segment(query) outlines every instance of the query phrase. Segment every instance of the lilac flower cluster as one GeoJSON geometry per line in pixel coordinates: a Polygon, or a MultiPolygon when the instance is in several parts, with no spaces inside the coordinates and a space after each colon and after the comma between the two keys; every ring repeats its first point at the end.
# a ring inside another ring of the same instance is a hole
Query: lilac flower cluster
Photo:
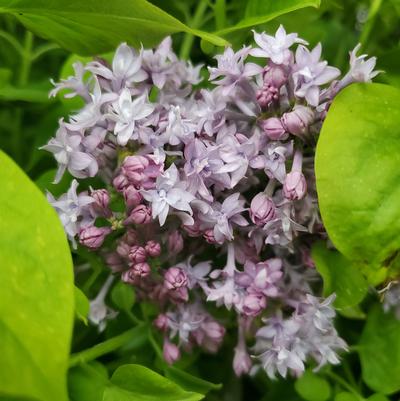
{"type": "MultiPolygon", "coordinates": [[[[78,181],[74,179],[69,191],[56,200],[49,194],[49,199],[58,212],[73,246],[79,244],[101,254],[113,274],[135,287],[139,299],[150,301],[158,306],[159,314],[154,324],[164,338],[164,357],[170,364],[178,359],[182,350],[188,351],[197,346],[209,352],[216,352],[223,340],[228,320],[237,315],[238,342],[233,361],[235,372],[240,375],[262,366],[269,376],[301,373],[307,360],[315,360],[318,366],[339,362],[337,352],[346,348],[333,326],[332,297],[322,301],[314,295],[311,283],[318,280],[309,251],[314,240],[325,236],[318,209],[313,168],[316,139],[332,99],[344,87],[354,82],[368,81],[374,77],[375,59],[356,55],[358,47],[351,53],[349,72],[339,80],[340,71],[321,59],[321,44],[309,51],[306,42],[280,27],[274,36],[254,32],[256,47],[248,46],[236,52],[230,48],[215,57],[217,66],[209,68],[209,83],[201,85],[200,66],[179,60],[172,50],[170,38],[165,39],[156,49],[136,51],[125,44],[119,45],[111,64],[100,58],[85,65],[74,63],[75,75],[54,85],[52,96],[67,88],[69,97],[80,96],[86,105],[67,121],[61,120],[56,136],[44,148],[54,154],[59,166],[56,183],[66,170],[75,178],[100,177],[102,187],[77,193],[78,181]],[[225,322],[215,320],[208,307],[213,304],[228,310],[225,322]]],[[[91,321],[102,326],[112,314],[104,303],[104,290],[93,303],[99,313],[91,313],[91,321]]]]}

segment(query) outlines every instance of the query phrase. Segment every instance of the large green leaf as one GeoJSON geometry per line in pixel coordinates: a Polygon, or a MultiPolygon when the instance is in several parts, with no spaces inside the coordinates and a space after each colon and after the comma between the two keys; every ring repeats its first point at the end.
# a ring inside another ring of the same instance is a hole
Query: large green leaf
{"type": "Polygon", "coordinates": [[[377,268],[381,266],[389,266],[395,258],[400,247],[400,117],[400,90],[386,85],[376,84],[354,84],[342,91],[334,101],[322,129],[316,152],[316,170],[318,197],[323,220],[329,236],[340,252],[350,259],[377,268]]]}
{"type": "Polygon", "coordinates": [[[0,339],[0,395],[10,398],[15,397],[30,397],[43,401],[66,400],[66,375],[73,319],[74,300],[72,262],[68,244],[64,232],[57,215],[40,191],[8,156],[0,152],[0,172],[2,187],[0,194],[0,339]]]}
{"type": "Polygon", "coordinates": [[[111,379],[111,384],[105,389],[103,401],[151,401],[155,400],[160,401],[198,401],[205,397],[201,394],[185,391],[176,384],[162,376],[143,366],[139,365],[123,365],[115,371],[111,379]]]}
{"type": "Polygon", "coordinates": [[[329,399],[331,394],[331,389],[328,381],[321,377],[310,371],[306,371],[295,383],[295,388],[297,392],[304,400],[311,401],[325,401],[329,399]]]}
{"type": "Polygon", "coordinates": [[[224,29],[217,32],[218,35],[225,35],[239,30],[253,27],[270,21],[284,14],[306,7],[320,7],[320,0],[248,0],[245,12],[244,18],[235,25],[224,29]]]}
{"type": "Polygon", "coordinates": [[[166,36],[178,32],[187,32],[201,37],[217,45],[222,46],[228,44],[225,40],[215,35],[193,29],[184,24],[161,9],[144,0],[54,0],[0,0],[0,13],[9,13],[14,15],[29,29],[38,35],[54,41],[67,50],[83,55],[90,55],[102,53],[113,49],[120,43],[125,41],[135,46],[153,46],[166,36]]]}
{"type": "Polygon", "coordinates": [[[348,308],[356,305],[363,299],[366,294],[368,289],[368,285],[366,280],[358,268],[341,254],[336,251],[327,250],[325,243],[319,242],[314,245],[312,251],[312,257],[316,265],[317,270],[322,276],[324,284],[324,295],[327,296],[334,292],[336,295],[335,306],[340,309],[348,308]]]}
{"type": "Polygon", "coordinates": [[[380,305],[375,305],[373,309],[369,312],[366,325],[362,333],[359,346],[358,348],[361,362],[363,379],[368,386],[375,391],[384,394],[390,394],[400,390],[400,321],[395,318],[391,313],[384,313],[380,305]]]}

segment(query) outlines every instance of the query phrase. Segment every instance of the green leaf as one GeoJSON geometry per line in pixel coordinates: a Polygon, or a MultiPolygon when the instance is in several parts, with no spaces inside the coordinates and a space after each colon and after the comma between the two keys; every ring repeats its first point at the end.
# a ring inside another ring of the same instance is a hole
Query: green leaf
{"type": "Polygon", "coordinates": [[[165,369],[165,373],[166,377],[170,379],[186,390],[195,392],[203,394],[206,394],[210,391],[215,390],[219,390],[222,388],[222,384],[218,384],[210,382],[192,375],[184,371],[172,366],[167,366],[165,369]]]}
{"type": "Polygon", "coordinates": [[[368,401],[389,401],[387,397],[381,394],[375,394],[373,395],[366,400],[368,401]]]}
{"type": "Polygon", "coordinates": [[[395,318],[391,313],[384,313],[380,305],[375,305],[369,313],[367,319],[366,325],[362,333],[358,349],[361,362],[363,380],[374,391],[384,394],[390,394],[400,390],[400,321],[395,318]]]}
{"type": "Polygon", "coordinates": [[[83,365],[70,369],[68,376],[68,390],[71,401],[102,401],[104,390],[109,382],[108,379],[107,372],[101,364],[97,362],[91,362],[93,363],[83,365]]]}
{"type": "Polygon", "coordinates": [[[216,32],[216,34],[224,36],[224,35],[243,29],[247,29],[267,22],[287,13],[307,7],[320,7],[320,0],[278,0],[280,1],[272,0],[248,0],[244,18],[235,25],[216,32]]]}
{"type": "Polygon", "coordinates": [[[87,317],[89,312],[90,306],[89,301],[85,294],[77,287],[75,285],[74,289],[75,305],[75,313],[78,319],[82,321],[87,325],[88,324],[87,317]]]}
{"type": "Polygon", "coordinates": [[[120,280],[113,288],[111,292],[111,298],[114,304],[121,310],[126,311],[130,311],[133,306],[135,302],[135,293],[133,287],[124,283],[120,280]]]}
{"type": "Polygon", "coordinates": [[[400,129],[400,90],[389,86],[378,84],[353,84],[341,92],[334,100],[322,129],[316,152],[316,172],[319,203],[323,220],[330,238],[338,250],[347,258],[370,267],[375,272],[382,265],[389,266],[395,259],[400,246],[400,171],[399,167],[400,129]]]}
{"type": "Polygon", "coordinates": [[[223,46],[227,44],[225,40],[215,35],[190,28],[169,14],[145,0],[128,1],[124,0],[60,0],[56,1],[40,0],[0,0],[0,13],[9,13],[14,15],[28,28],[39,36],[52,40],[71,52],[83,55],[91,55],[103,53],[112,50],[120,43],[125,41],[134,46],[153,46],[166,36],[178,32],[187,32],[205,39],[216,45],[223,46]]]}
{"type": "Polygon", "coordinates": [[[331,389],[328,381],[318,376],[310,371],[306,371],[295,383],[295,388],[297,392],[304,400],[311,401],[325,401],[329,398],[331,393],[331,389]]]}
{"type": "Polygon", "coordinates": [[[201,394],[186,391],[174,383],[162,376],[143,366],[133,365],[124,365],[118,368],[114,373],[111,379],[112,385],[108,386],[104,393],[103,401],[150,401],[154,400],[161,401],[198,401],[205,397],[201,394]]]}
{"type": "Polygon", "coordinates": [[[336,395],[334,400],[337,401],[361,401],[364,399],[360,397],[350,392],[341,392],[336,395]]]}
{"type": "Polygon", "coordinates": [[[73,320],[73,275],[71,255],[64,232],[57,215],[40,191],[8,156],[0,152],[0,171],[2,186],[0,194],[0,345],[1,362],[0,377],[0,394],[9,398],[16,397],[36,398],[42,401],[66,400],[66,375],[73,320]]]}
{"type": "Polygon", "coordinates": [[[53,102],[53,99],[49,98],[48,93],[51,88],[50,83],[46,82],[47,83],[42,83],[21,88],[15,87],[10,85],[6,85],[0,88],[0,100],[11,101],[21,101],[33,103],[49,103],[53,102]]]}
{"type": "Polygon", "coordinates": [[[324,284],[324,296],[328,296],[334,292],[336,295],[335,306],[339,309],[343,309],[357,305],[365,296],[368,289],[368,285],[365,278],[357,267],[337,251],[328,250],[323,242],[318,242],[313,246],[312,253],[312,257],[316,265],[317,270],[322,276],[324,284]]]}

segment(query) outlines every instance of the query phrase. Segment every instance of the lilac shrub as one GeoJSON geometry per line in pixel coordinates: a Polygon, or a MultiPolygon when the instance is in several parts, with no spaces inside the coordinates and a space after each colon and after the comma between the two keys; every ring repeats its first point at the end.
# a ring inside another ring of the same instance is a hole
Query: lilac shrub
{"type": "MultiPolygon", "coordinates": [[[[215,57],[217,66],[208,67],[209,82],[201,82],[201,67],[178,59],[172,49],[171,39],[167,38],[155,49],[135,50],[123,43],[119,46],[110,65],[100,58],[85,65],[74,63],[75,75],[55,85],[51,96],[67,88],[69,97],[80,96],[86,105],[67,121],[61,120],[56,135],[44,148],[54,154],[59,166],[55,182],[59,181],[66,170],[75,178],[69,191],[56,200],[49,194],[49,200],[56,210],[74,247],[79,243],[102,256],[111,273],[135,288],[138,298],[155,304],[160,312],[153,325],[164,337],[163,355],[167,363],[173,363],[196,346],[210,353],[217,352],[232,320],[237,321],[237,344],[234,351],[233,368],[237,375],[253,373],[262,367],[270,377],[302,374],[307,361],[315,361],[316,367],[339,362],[338,353],[347,349],[334,327],[333,295],[326,299],[319,298],[321,286],[310,255],[312,242],[327,238],[319,214],[315,185],[314,154],[319,131],[333,98],[340,90],[354,82],[369,82],[376,74],[375,59],[357,55],[358,46],[350,54],[350,69],[341,80],[339,70],[321,59],[321,44],[312,49],[296,33],[287,34],[281,25],[274,36],[254,32],[255,46],[244,47],[236,52],[231,47],[215,57]],[[77,193],[78,182],[88,177],[99,177],[102,186],[77,193]],[[214,317],[215,306],[227,310],[224,319],[214,317]],[[123,202],[123,210],[115,205],[123,202]]],[[[112,282],[110,278],[91,305],[90,321],[102,328],[114,313],[105,303],[105,295],[112,282]]]]}

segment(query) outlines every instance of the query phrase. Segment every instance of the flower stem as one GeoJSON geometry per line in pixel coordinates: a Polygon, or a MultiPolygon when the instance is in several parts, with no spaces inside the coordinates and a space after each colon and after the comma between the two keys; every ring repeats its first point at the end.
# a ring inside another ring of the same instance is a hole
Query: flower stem
{"type": "Polygon", "coordinates": [[[325,374],[332,379],[341,386],[341,387],[355,395],[360,401],[363,401],[364,399],[360,393],[348,383],[338,375],[330,371],[326,371],[325,374]]]}
{"type": "Polygon", "coordinates": [[[216,0],[214,9],[215,13],[216,30],[218,31],[223,29],[226,25],[226,1],[224,0],[216,0]]]}
{"type": "Polygon", "coordinates": [[[21,66],[19,73],[18,81],[18,85],[21,87],[25,86],[28,82],[30,72],[31,68],[32,59],[33,35],[30,31],[26,31],[24,41],[23,51],[22,55],[21,66]]]}
{"type": "Polygon", "coordinates": [[[360,42],[362,46],[362,49],[365,49],[367,43],[371,32],[375,22],[376,17],[382,4],[383,0],[371,0],[371,4],[369,9],[368,16],[360,36],[360,42]]]}
{"type": "Polygon", "coordinates": [[[130,341],[137,333],[139,328],[141,329],[144,325],[144,323],[126,331],[121,334],[110,339],[95,345],[93,347],[71,355],[69,363],[70,367],[76,366],[93,360],[108,353],[112,352],[121,347],[130,341]]]}
{"type": "MultiPolygon", "coordinates": [[[[198,5],[192,18],[188,22],[189,28],[197,29],[201,27],[204,14],[207,9],[208,5],[207,0],[200,0],[198,5]]],[[[192,48],[194,39],[194,35],[190,33],[186,33],[183,40],[180,51],[180,58],[184,59],[188,59],[192,48]]]]}

